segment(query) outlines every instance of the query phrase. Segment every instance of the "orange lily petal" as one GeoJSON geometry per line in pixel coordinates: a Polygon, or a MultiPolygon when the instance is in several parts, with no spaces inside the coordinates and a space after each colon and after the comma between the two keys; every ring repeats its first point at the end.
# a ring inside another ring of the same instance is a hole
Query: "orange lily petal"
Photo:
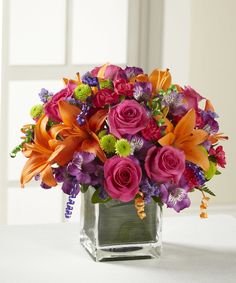
{"type": "Polygon", "coordinates": [[[202,150],[199,146],[191,147],[193,146],[185,146],[184,151],[186,157],[186,161],[187,160],[196,164],[201,167],[204,171],[206,171],[208,170],[210,165],[208,157],[202,150]]]}
{"type": "Polygon", "coordinates": [[[163,146],[168,145],[174,144],[173,143],[175,139],[175,135],[171,132],[170,132],[168,133],[164,136],[158,140],[158,143],[163,146]]]}
{"type": "Polygon", "coordinates": [[[213,144],[217,142],[219,141],[217,140],[227,140],[229,139],[228,136],[223,136],[223,134],[221,133],[220,133],[213,135],[209,136],[208,140],[213,144]]]}
{"type": "Polygon", "coordinates": [[[86,139],[88,140],[84,140],[81,146],[81,150],[83,151],[87,151],[88,152],[93,153],[103,162],[105,162],[107,160],[106,156],[100,146],[98,142],[94,139],[86,139]]]}
{"type": "Polygon", "coordinates": [[[90,118],[88,124],[89,122],[89,129],[94,132],[96,133],[101,127],[107,117],[107,110],[103,109],[104,110],[99,110],[90,118]]]}
{"type": "Polygon", "coordinates": [[[206,100],[205,107],[205,109],[203,110],[208,111],[215,112],[214,108],[212,104],[209,100],[206,100]]]}
{"type": "Polygon", "coordinates": [[[46,166],[47,167],[43,169],[41,173],[42,181],[47,185],[51,187],[53,187],[57,185],[57,183],[53,175],[52,169],[50,164],[46,166]]]}
{"type": "Polygon", "coordinates": [[[136,81],[137,82],[148,82],[149,80],[147,75],[145,74],[141,74],[137,75],[136,77],[134,77],[129,81],[134,82],[136,81]]]}
{"type": "Polygon", "coordinates": [[[77,138],[79,137],[69,136],[63,141],[58,141],[52,140],[49,142],[51,146],[55,147],[56,143],[57,145],[55,150],[52,154],[49,159],[50,162],[55,162],[62,166],[69,162],[73,157],[74,152],[80,150],[80,145],[82,141],[82,139],[77,138]]]}
{"type": "Polygon", "coordinates": [[[57,124],[59,125],[54,125],[52,128],[51,126],[50,133],[53,139],[56,139],[57,135],[62,131],[69,130],[72,128],[69,126],[67,126],[63,124],[57,124]]]}
{"type": "Polygon", "coordinates": [[[171,123],[169,119],[165,118],[164,118],[166,129],[165,128],[166,133],[172,132],[174,128],[173,124],[171,123]]]}
{"type": "Polygon", "coordinates": [[[42,115],[35,125],[34,134],[35,135],[34,140],[36,144],[40,144],[42,146],[46,148],[48,148],[48,140],[51,139],[51,138],[47,131],[46,130],[47,123],[48,121],[48,117],[44,115],[42,115]]]}
{"type": "Polygon", "coordinates": [[[28,159],[22,171],[21,177],[20,179],[21,187],[25,187],[23,186],[30,181],[33,177],[41,172],[47,165],[46,163],[45,165],[46,159],[41,155],[35,155],[28,159]]]}
{"type": "Polygon", "coordinates": [[[72,105],[65,101],[59,101],[59,111],[63,122],[68,126],[72,126],[76,123],[76,119],[78,115],[81,111],[79,108],[73,105],[72,105]]]}
{"type": "Polygon", "coordinates": [[[67,85],[70,83],[75,84],[77,84],[77,85],[81,83],[80,75],[79,72],[76,74],[77,79],[75,80],[64,78],[63,79],[63,80],[66,86],[67,85]]]}
{"type": "Polygon", "coordinates": [[[195,126],[196,120],[196,116],[195,111],[193,108],[189,110],[181,119],[176,126],[174,130],[174,134],[178,137],[189,135],[191,134],[195,126]]]}
{"type": "Polygon", "coordinates": [[[101,67],[98,72],[97,77],[100,78],[104,78],[104,76],[106,69],[108,65],[108,64],[109,63],[105,64],[102,66],[101,67]]]}
{"type": "Polygon", "coordinates": [[[153,91],[154,92],[156,92],[162,89],[165,91],[170,87],[171,83],[171,76],[168,69],[165,70],[167,71],[162,71],[158,69],[154,69],[156,70],[153,70],[149,77],[149,81],[152,83],[153,91]]]}
{"type": "Polygon", "coordinates": [[[188,137],[188,142],[194,144],[194,145],[198,145],[202,143],[207,140],[207,139],[209,135],[205,130],[197,129],[198,130],[193,130],[189,138],[188,137]]]}
{"type": "Polygon", "coordinates": [[[176,84],[175,83],[175,88],[176,86],[177,90],[179,93],[183,91],[183,89],[180,85],[176,84]]]}

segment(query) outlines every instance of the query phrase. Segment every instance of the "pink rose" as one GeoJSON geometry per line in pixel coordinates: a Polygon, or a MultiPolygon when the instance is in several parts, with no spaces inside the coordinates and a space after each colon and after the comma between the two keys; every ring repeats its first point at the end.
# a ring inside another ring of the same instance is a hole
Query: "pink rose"
{"type": "Polygon", "coordinates": [[[117,103],[119,98],[118,94],[113,91],[113,90],[104,88],[106,89],[99,90],[96,94],[93,100],[93,103],[95,107],[104,107],[105,105],[109,105],[117,103]]]}
{"type": "Polygon", "coordinates": [[[145,162],[145,169],[147,174],[150,179],[158,182],[162,182],[171,181],[177,184],[179,181],[185,169],[185,156],[183,152],[173,147],[169,146],[165,146],[161,148],[155,147],[157,146],[153,146],[148,150],[145,162]]]}
{"type": "Polygon", "coordinates": [[[65,88],[63,89],[54,95],[53,95],[52,99],[45,104],[44,109],[47,116],[54,121],[59,122],[61,122],[62,121],[59,113],[59,109],[58,102],[67,98],[71,97],[73,93],[73,91],[68,88],[65,88]]]}
{"type": "Polygon", "coordinates": [[[124,79],[121,79],[117,80],[114,84],[115,90],[118,94],[128,96],[126,97],[131,97],[133,96],[133,92],[134,86],[133,84],[129,83],[124,79]]]}
{"type": "Polygon", "coordinates": [[[146,127],[148,123],[149,119],[146,111],[143,106],[140,105],[137,101],[133,100],[124,100],[124,101],[110,109],[109,113],[108,114],[108,120],[110,131],[113,134],[118,138],[121,138],[122,135],[129,134],[133,135],[134,134],[138,133],[138,132],[146,127]]]}
{"type": "Polygon", "coordinates": [[[124,202],[128,202],[133,200],[139,189],[139,185],[142,177],[142,171],[138,163],[131,159],[126,157],[122,157],[114,156],[107,160],[104,165],[104,174],[105,180],[104,185],[105,189],[111,198],[118,199],[124,202]]]}

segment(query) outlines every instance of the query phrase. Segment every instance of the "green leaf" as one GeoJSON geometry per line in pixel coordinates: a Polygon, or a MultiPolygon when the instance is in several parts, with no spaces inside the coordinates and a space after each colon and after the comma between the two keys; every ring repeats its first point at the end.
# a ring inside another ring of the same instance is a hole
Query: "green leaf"
{"type": "Polygon", "coordinates": [[[160,109],[156,108],[153,112],[153,116],[160,115],[161,113],[160,109]]]}
{"type": "Polygon", "coordinates": [[[161,208],[163,205],[163,204],[160,197],[154,196],[152,196],[152,198],[161,208]]]}
{"type": "Polygon", "coordinates": [[[208,162],[210,162],[210,166],[208,170],[208,172],[207,170],[204,174],[206,179],[209,180],[215,175],[216,171],[216,163],[215,163],[211,161],[208,162]]]}
{"type": "Polygon", "coordinates": [[[216,196],[209,188],[205,187],[201,188],[201,190],[211,195],[212,196],[216,196]]]}
{"type": "Polygon", "coordinates": [[[104,200],[102,200],[99,196],[99,191],[97,190],[95,190],[94,194],[92,196],[91,202],[95,204],[98,203],[106,203],[112,199],[111,197],[110,199],[110,197],[104,200]]]}
{"type": "Polygon", "coordinates": [[[216,170],[215,175],[219,175],[222,174],[220,171],[216,170]]]}
{"type": "Polygon", "coordinates": [[[84,193],[88,190],[89,186],[90,185],[82,184],[81,185],[80,190],[83,194],[84,193]]]}

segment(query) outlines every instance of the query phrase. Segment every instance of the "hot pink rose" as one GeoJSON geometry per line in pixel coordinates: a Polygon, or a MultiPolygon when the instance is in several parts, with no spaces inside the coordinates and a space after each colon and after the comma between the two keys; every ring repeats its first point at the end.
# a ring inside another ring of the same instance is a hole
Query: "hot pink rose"
{"type": "Polygon", "coordinates": [[[107,160],[104,165],[104,174],[105,180],[104,185],[105,189],[110,196],[115,199],[118,199],[124,202],[128,202],[133,200],[139,189],[139,185],[142,177],[142,171],[138,163],[133,160],[129,158],[120,157],[114,156],[107,160]]]}
{"type": "Polygon", "coordinates": [[[109,105],[117,103],[119,98],[119,95],[112,90],[110,89],[105,89],[99,90],[96,94],[93,100],[93,103],[95,107],[104,107],[104,106],[109,104],[109,105]]]}
{"type": "Polygon", "coordinates": [[[161,148],[154,146],[148,150],[147,155],[145,161],[145,169],[147,174],[150,179],[158,182],[162,182],[171,181],[177,184],[179,181],[185,169],[185,156],[183,152],[173,147],[169,146],[165,146],[161,148]]]}
{"type": "Polygon", "coordinates": [[[59,113],[59,108],[58,103],[60,100],[64,100],[67,98],[71,97],[73,93],[73,91],[68,88],[64,88],[53,96],[51,100],[46,103],[44,109],[47,116],[54,121],[59,122],[61,122],[62,121],[59,113]]]}
{"type": "Polygon", "coordinates": [[[109,113],[108,114],[108,119],[110,130],[110,132],[120,139],[123,135],[127,134],[131,134],[132,135],[138,133],[138,132],[146,127],[148,123],[149,119],[147,115],[147,113],[143,106],[140,105],[137,101],[133,100],[124,100],[124,101],[110,109],[109,113]]]}

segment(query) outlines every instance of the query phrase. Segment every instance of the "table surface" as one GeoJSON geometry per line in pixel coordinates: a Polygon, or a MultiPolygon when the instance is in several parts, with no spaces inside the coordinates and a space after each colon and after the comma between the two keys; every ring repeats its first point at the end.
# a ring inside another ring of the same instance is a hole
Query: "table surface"
{"type": "Polygon", "coordinates": [[[109,262],[97,263],[93,261],[87,253],[79,244],[79,223],[70,223],[47,225],[11,226],[0,226],[0,283],[66,283],[70,282],[87,283],[93,282],[112,283],[120,282],[147,283],[156,282],[207,283],[214,282],[227,283],[236,282],[236,218],[229,215],[211,215],[209,219],[203,221],[196,216],[172,217],[164,218],[163,229],[163,252],[161,258],[156,260],[141,260],[117,262],[109,262]]]}

